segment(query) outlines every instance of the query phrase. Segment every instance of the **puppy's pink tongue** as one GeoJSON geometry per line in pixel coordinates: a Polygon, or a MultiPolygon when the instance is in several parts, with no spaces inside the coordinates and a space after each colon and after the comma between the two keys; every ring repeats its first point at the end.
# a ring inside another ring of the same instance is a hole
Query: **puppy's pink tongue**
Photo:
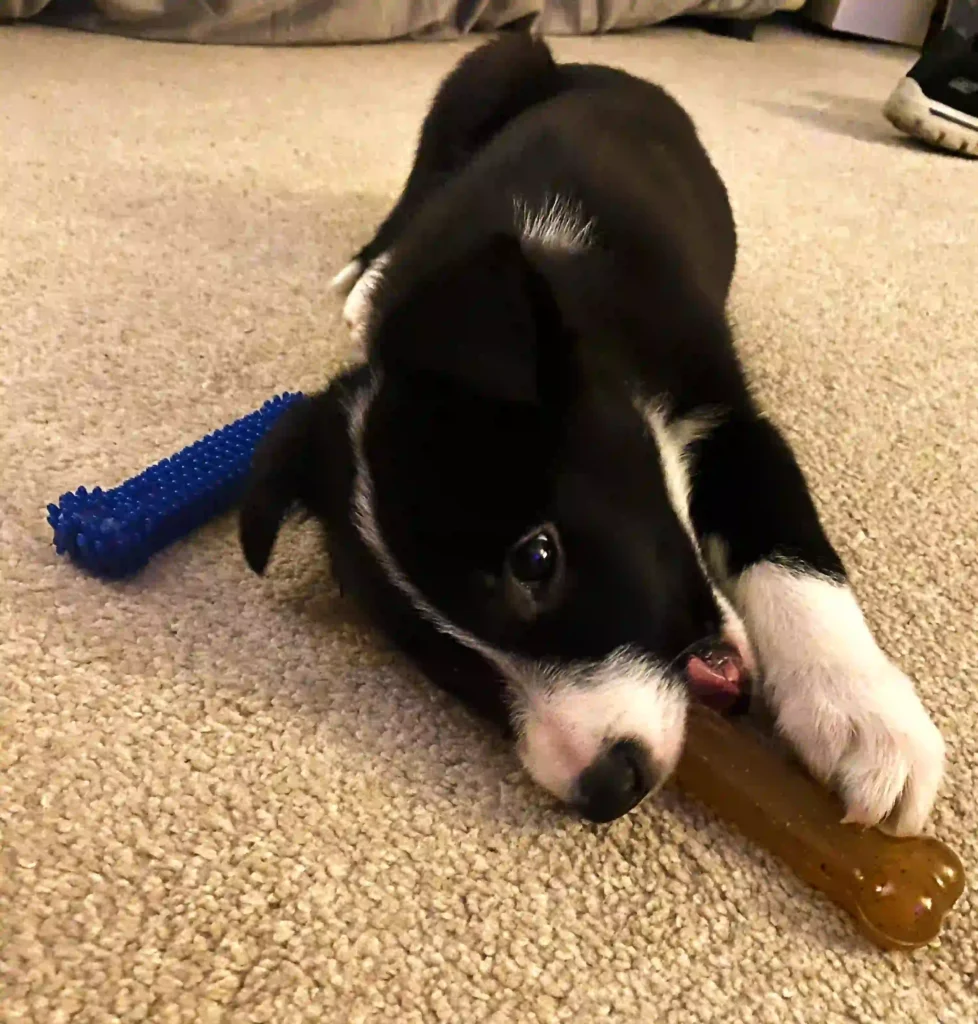
{"type": "Polygon", "coordinates": [[[720,711],[730,709],[740,700],[746,680],[746,674],[740,658],[731,651],[721,650],[713,654],[705,656],[693,655],[687,660],[686,673],[693,695],[703,703],[720,711]]]}

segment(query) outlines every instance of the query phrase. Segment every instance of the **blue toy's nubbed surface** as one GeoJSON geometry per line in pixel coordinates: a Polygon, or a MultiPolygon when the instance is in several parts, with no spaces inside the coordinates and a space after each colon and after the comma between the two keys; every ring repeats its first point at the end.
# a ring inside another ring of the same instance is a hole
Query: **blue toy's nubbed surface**
{"type": "Polygon", "coordinates": [[[107,579],[121,579],[135,574],[160,550],[230,508],[240,496],[258,442],[288,407],[304,396],[300,393],[285,393],[268,401],[258,410],[213,433],[110,490],[79,488],[62,496],[58,504],[48,504],[48,521],[54,532],[54,544],[58,555],[68,555],[74,562],[95,575],[107,579]]]}

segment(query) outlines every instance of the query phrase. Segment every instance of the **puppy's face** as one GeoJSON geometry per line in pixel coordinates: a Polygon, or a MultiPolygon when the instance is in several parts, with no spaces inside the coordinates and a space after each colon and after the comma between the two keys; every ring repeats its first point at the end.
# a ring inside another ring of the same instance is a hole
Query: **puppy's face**
{"type": "Polygon", "coordinates": [[[673,434],[658,411],[642,408],[614,376],[583,369],[548,284],[513,239],[499,237],[442,267],[430,284],[388,285],[371,326],[369,371],[338,418],[345,457],[310,408],[284,419],[262,447],[242,510],[242,541],[251,566],[263,570],[283,511],[297,498],[323,516],[320,494],[339,461],[348,466],[353,485],[345,505],[361,540],[385,578],[423,619],[488,660],[503,688],[522,763],[538,783],[594,821],[610,820],[626,812],[670,774],[680,756],[691,689],[736,687],[750,660],[746,640],[733,611],[708,578],[690,528],[681,436],[690,437],[689,423],[673,434]]]}
{"type": "Polygon", "coordinates": [[[515,243],[499,239],[452,273],[442,274],[437,301],[418,288],[383,313],[373,332],[372,360],[378,371],[350,409],[349,431],[356,465],[354,512],[358,529],[391,583],[403,592],[422,616],[492,662],[504,679],[521,761],[537,782],[593,820],[609,820],[626,812],[673,771],[682,747],[690,681],[739,681],[747,646],[735,615],[707,577],[689,525],[681,445],[656,412],[644,413],[614,381],[582,373],[545,282],[529,267],[515,243]]]}

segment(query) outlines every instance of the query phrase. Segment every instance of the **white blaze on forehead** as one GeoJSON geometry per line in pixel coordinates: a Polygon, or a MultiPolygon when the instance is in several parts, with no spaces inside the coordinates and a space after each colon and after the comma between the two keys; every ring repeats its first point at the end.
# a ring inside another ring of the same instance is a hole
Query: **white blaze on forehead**
{"type": "Polygon", "coordinates": [[[537,243],[545,248],[557,249],[567,252],[579,252],[587,248],[593,237],[594,221],[586,216],[581,203],[560,195],[546,195],[541,205],[535,206],[520,197],[514,198],[514,207],[517,229],[524,240],[537,243]]]}
{"type": "Polygon", "coordinates": [[[572,800],[580,774],[614,743],[625,738],[637,741],[648,754],[658,775],[664,778],[676,767],[684,741],[688,697],[678,680],[650,659],[622,649],[597,663],[560,666],[522,666],[514,690],[514,716],[516,720],[518,756],[532,779],[561,800],[572,800]]]}

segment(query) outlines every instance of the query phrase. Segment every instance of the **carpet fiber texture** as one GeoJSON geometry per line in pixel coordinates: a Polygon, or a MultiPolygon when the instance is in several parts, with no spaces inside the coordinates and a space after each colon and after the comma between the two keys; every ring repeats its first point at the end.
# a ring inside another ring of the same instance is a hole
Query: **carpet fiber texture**
{"type": "MultiPolygon", "coordinates": [[[[55,558],[42,507],[79,483],[112,485],[285,389],[316,389],[353,353],[326,282],[382,214],[403,179],[424,105],[463,44],[262,51],[138,43],[27,28],[0,29],[0,780],[2,1024],[421,1022],[768,1022],[970,1024],[977,1018],[978,900],[966,894],[939,944],[912,955],[883,955],[857,938],[847,918],[700,808],[668,793],[607,828],[571,820],[523,778],[510,751],[386,650],[335,592],[311,525],[288,528],[266,581],[246,571],[229,517],[158,558],[136,582],[106,586],[55,558]]],[[[741,342],[760,394],[793,439],[881,642],[916,678],[949,743],[949,775],[932,827],[978,870],[978,707],[976,637],[978,172],[974,165],[901,140],[878,111],[912,54],[766,29],[753,46],[669,27],[650,36],[559,41],[559,55],[618,64],[669,86],[694,114],[732,192],[744,239],[735,303],[741,342]]]]}

